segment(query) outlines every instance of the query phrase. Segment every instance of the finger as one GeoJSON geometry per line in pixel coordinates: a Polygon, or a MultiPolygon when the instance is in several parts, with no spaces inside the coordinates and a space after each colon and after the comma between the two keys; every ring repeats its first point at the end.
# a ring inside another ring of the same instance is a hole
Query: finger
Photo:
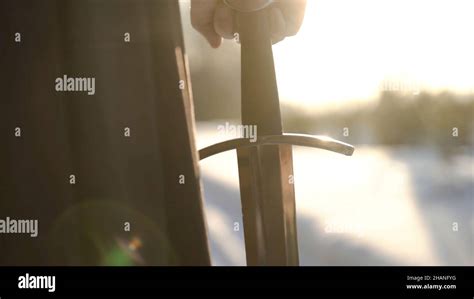
{"type": "Polygon", "coordinates": [[[192,0],[191,5],[191,23],[194,28],[204,36],[212,47],[216,48],[220,46],[222,39],[220,35],[215,32],[214,25],[214,14],[217,4],[217,0],[192,0]]]}
{"type": "Polygon", "coordinates": [[[270,13],[270,20],[271,32],[272,42],[273,44],[277,43],[281,41],[285,38],[286,34],[286,24],[284,16],[281,10],[280,9],[275,7],[276,8],[271,8],[270,13]]]}
{"type": "Polygon", "coordinates": [[[217,5],[214,16],[214,29],[216,33],[226,39],[231,39],[234,37],[233,26],[233,12],[231,8],[226,5],[222,2],[219,2],[217,5]]]}
{"type": "Polygon", "coordinates": [[[278,36],[272,36],[271,40],[272,42],[272,44],[276,44],[284,40],[286,36],[280,35],[278,36]]]}
{"type": "Polygon", "coordinates": [[[286,22],[286,29],[285,36],[293,36],[297,34],[303,22],[307,0],[278,0],[278,6],[283,14],[286,22]]]}

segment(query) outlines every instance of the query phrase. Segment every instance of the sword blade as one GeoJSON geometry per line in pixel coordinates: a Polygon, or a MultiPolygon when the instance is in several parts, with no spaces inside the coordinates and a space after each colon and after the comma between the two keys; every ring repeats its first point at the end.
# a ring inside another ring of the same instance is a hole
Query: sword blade
{"type": "MultiPolygon", "coordinates": [[[[293,174],[292,151],[291,145],[261,145],[250,148],[241,148],[237,150],[242,207],[247,260],[247,265],[298,265],[298,251],[294,188],[289,178],[293,174]]],[[[241,45],[241,53],[242,125],[257,125],[257,136],[282,134],[282,127],[278,93],[274,65],[268,16],[266,10],[255,12],[238,14],[238,23],[241,45]]]]}

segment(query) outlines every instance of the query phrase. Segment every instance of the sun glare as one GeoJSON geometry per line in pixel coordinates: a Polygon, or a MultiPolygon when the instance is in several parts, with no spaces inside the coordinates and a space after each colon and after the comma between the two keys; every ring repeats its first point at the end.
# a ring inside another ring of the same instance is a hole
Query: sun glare
{"type": "Polygon", "coordinates": [[[408,93],[433,92],[448,90],[460,93],[474,92],[474,39],[472,38],[474,2],[470,0],[449,1],[445,0],[358,0],[309,0],[304,23],[299,34],[274,47],[278,81],[281,100],[297,104],[320,107],[332,108],[360,101],[369,101],[377,96],[381,90],[388,88],[399,88],[408,93]]]}

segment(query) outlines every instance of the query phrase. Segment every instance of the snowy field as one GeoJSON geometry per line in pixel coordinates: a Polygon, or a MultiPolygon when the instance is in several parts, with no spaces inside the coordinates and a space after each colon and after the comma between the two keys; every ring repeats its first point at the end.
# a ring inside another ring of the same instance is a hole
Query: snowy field
{"type": "MultiPolygon", "coordinates": [[[[466,149],[448,158],[441,155],[435,148],[423,147],[393,147],[357,146],[353,157],[348,157],[317,149],[294,147],[294,162],[300,265],[474,265],[474,217],[474,161],[472,150],[466,149]]],[[[238,181],[237,161],[235,151],[230,151],[200,161],[211,250],[214,265],[245,265],[245,252],[238,181]],[[239,222],[240,230],[233,230],[239,222]]],[[[216,123],[197,123],[197,144],[199,149],[228,138],[216,133],[216,123]]]]}

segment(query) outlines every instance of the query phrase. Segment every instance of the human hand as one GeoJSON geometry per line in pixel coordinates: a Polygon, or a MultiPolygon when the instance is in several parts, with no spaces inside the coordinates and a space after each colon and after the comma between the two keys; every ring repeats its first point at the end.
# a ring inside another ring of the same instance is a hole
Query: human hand
{"type": "MultiPolygon", "coordinates": [[[[222,38],[230,39],[234,38],[233,17],[233,10],[220,0],[191,0],[191,22],[193,27],[204,36],[212,47],[217,48],[222,44],[222,38]]],[[[282,40],[286,37],[295,35],[299,30],[303,21],[306,4],[306,0],[276,0],[270,8],[270,20],[272,36],[272,42],[276,43],[282,40]]],[[[227,0],[233,5],[248,8],[249,10],[260,7],[265,0],[227,0]]]]}

